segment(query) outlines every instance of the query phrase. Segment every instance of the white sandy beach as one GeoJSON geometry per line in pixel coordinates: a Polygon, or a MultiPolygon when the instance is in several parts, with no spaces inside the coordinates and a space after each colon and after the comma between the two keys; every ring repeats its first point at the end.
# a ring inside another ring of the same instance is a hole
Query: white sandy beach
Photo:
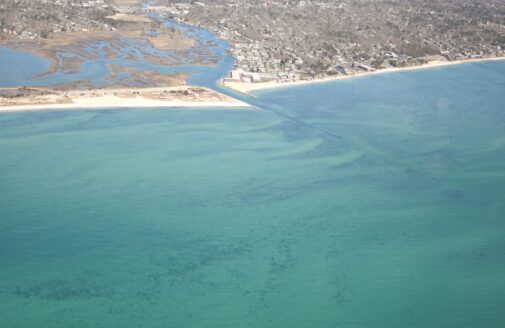
{"type": "Polygon", "coordinates": [[[207,89],[204,89],[210,94],[200,97],[190,97],[190,99],[178,98],[177,94],[169,97],[169,99],[163,99],[159,97],[153,96],[153,92],[159,92],[189,89],[192,87],[172,87],[170,88],[160,88],[140,89],[138,94],[133,94],[131,89],[102,90],[72,91],[62,92],[57,95],[53,95],[38,97],[27,97],[25,101],[17,104],[11,104],[5,103],[0,106],[0,112],[29,111],[52,110],[93,109],[146,108],[189,107],[252,107],[243,102],[207,89]]]}
{"type": "Polygon", "coordinates": [[[348,79],[367,76],[391,73],[438,67],[455,65],[473,62],[505,60],[505,57],[500,57],[496,58],[483,58],[452,61],[432,61],[423,65],[407,67],[393,68],[382,69],[370,72],[357,73],[352,75],[342,75],[310,80],[303,80],[288,82],[279,82],[275,81],[254,83],[240,82],[227,82],[221,81],[221,84],[234,90],[248,94],[253,91],[302,85],[348,79]]]}

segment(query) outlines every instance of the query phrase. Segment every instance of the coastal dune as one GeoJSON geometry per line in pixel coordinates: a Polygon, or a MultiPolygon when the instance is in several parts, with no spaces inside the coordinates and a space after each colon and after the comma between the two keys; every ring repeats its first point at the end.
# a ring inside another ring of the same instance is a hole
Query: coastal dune
{"type": "Polygon", "coordinates": [[[91,109],[136,108],[194,107],[250,107],[250,105],[238,100],[206,88],[187,86],[177,87],[134,89],[118,89],[75,91],[48,91],[44,89],[32,89],[24,88],[19,90],[26,94],[7,97],[0,97],[0,112],[54,110],[91,109]]]}

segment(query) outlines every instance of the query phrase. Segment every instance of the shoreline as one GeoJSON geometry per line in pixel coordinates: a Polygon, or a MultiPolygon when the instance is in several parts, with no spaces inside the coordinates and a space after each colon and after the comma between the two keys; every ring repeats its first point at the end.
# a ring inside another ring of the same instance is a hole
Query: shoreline
{"type": "Polygon", "coordinates": [[[222,79],[218,82],[223,86],[250,96],[255,96],[249,92],[257,91],[304,85],[351,79],[376,75],[402,72],[407,71],[457,65],[474,62],[495,61],[500,61],[505,60],[505,57],[491,57],[489,58],[484,58],[468,59],[452,61],[432,61],[422,65],[403,67],[396,67],[377,70],[369,72],[365,72],[348,75],[331,76],[322,78],[318,78],[311,80],[302,80],[287,82],[278,82],[276,81],[251,83],[243,82],[226,82],[222,79]]]}
{"type": "MultiPolygon", "coordinates": [[[[41,95],[33,95],[11,98],[0,98],[0,113],[14,112],[58,110],[116,109],[182,108],[253,108],[252,106],[244,102],[206,88],[191,86],[176,87],[135,89],[126,88],[122,89],[103,89],[80,91],[81,90],[60,91],[33,88],[28,90],[48,92],[41,95]]],[[[23,90],[14,88],[6,88],[2,90],[23,90]]]]}
{"type": "MultiPolygon", "coordinates": [[[[141,88],[96,89],[86,90],[56,90],[49,88],[26,87],[12,88],[0,88],[0,92],[6,92],[21,93],[21,95],[2,97],[0,94],[0,113],[14,112],[58,110],[118,109],[186,108],[256,108],[243,101],[204,87],[186,85],[184,86],[141,88]]],[[[311,80],[305,80],[289,82],[279,82],[275,81],[254,83],[238,82],[226,82],[219,80],[220,84],[230,89],[254,97],[256,96],[249,92],[328,82],[384,74],[456,65],[475,62],[492,61],[503,61],[505,57],[496,57],[494,58],[483,58],[452,61],[433,61],[422,65],[406,67],[385,69],[348,75],[334,76],[311,80]]]]}

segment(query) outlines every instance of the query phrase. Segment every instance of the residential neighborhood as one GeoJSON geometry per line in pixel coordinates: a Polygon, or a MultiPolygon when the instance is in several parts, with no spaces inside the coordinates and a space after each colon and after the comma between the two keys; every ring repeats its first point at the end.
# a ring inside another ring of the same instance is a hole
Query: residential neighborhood
{"type": "Polygon", "coordinates": [[[254,82],[274,79],[283,81],[315,78],[337,75],[347,75],[378,69],[419,65],[429,61],[448,61],[486,57],[497,57],[505,55],[505,2],[497,0],[475,2],[470,0],[456,1],[380,1],[362,0],[354,1],[320,0],[316,1],[306,0],[203,0],[196,2],[184,0],[158,0],[156,7],[165,15],[177,21],[204,27],[213,31],[232,44],[231,53],[237,60],[236,69],[228,78],[234,80],[238,77],[245,82],[254,82]]]}

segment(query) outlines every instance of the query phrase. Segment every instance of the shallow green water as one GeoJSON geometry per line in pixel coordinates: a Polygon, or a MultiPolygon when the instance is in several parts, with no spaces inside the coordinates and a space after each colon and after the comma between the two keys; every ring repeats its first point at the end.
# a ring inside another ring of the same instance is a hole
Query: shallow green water
{"type": "Polygon", "coordinates": [[[271,111],[225,110],[126,110],[0,114],[0,327],[505,327],[505,139],[505,63],[480,63],[455,67],[394,74],[259,93],[259,101],[271,104],[271,111]]]}

